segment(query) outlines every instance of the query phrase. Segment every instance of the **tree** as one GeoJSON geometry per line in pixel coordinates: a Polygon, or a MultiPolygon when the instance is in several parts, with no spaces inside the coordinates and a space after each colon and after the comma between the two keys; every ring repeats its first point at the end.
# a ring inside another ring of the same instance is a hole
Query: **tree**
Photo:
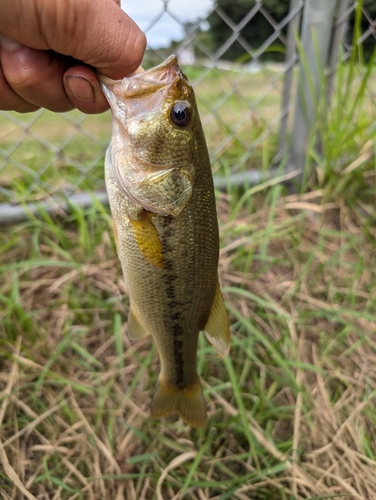
{"type": "MultiPolygon", "coordinates": [[[[266,18],[264,12],[269,13],[277,23],[283,20],[287,15],[289,11],[290,0],[264,0],[262,3],[262,11],[259,10],[241,30],[241,36],[254,51],[274,32],[274,28],[266,18]]],[[[247,16],[250,11],[256,4],[256,0],[218,0],[217,5],[220,13],[222,11],[233,23],[237,25],[247,16]]],[[[213,12],[208,19],[210,32],[213,39],[214,45],[217,50],[232,36],[233,30],[217,12],[213,12]]],[[[222,57],[231,60],[235,60],[244,56],[245,50],[241,43],[235,41],[222,57]]],[[[267,58],[279,59],[283,58],[279,50],[273,54],[269,52],[262,57],[267,58]]],[[[282,46],[282,42],[276,40],[275,44],[282,46]]]]}
{"type": "MultiPolygon", "coordinates": [[[[276,23],[280,22],[289,14],[290,0],[262,0],[260,9],[241,30],[240,35],[246,42],[253,52],[265,42],[274,32],[274,28],[263,14],[268,13],[276,23]]],[[[256,4],[257,0],[217,0],[218,12],[214,11],[208,18],[210,35],[215,52],[222,47],[233,34],[233,30],[220,15],[222,11],[236,26],[242,21],[256,4]]],[[[363,0],[363,14],[361,20],[361,29],[362,33],[366,32],[371,25],[365,14],[373,20],[373,29],[376,36],[376,0],[363,0]]],[[[231,60],[243,60],[246,50],[239,41],[235,41],[221,57],[231,60]]],[[[278,38],[269,50],[261,56],[262,59],[283,60],[283,44],[278,38]]],[[[369,57],[375,47],[376,37],[371,35],[364,42],[365,54],[369,57]]],[[[347,40],[351,41],[353,36],[355,15],[353,11],[348,20],[347,40]]],[[[287,27],[281,32],[286,35],[287,27]]]]}

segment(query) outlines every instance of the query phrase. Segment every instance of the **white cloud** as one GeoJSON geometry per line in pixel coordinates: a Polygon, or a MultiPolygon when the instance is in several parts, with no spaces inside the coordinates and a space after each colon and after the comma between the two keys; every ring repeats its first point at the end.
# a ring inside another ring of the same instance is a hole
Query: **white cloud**
{"type": "Polygon", "coordinates": [[[184,36],[184,31],[181,24],[188,21],[193,21],[200,17],[205,17],[213,6],[214,0],[170,0],[167,4],[167,14],[164,10],[164,3],[160,0],[122,0],[122,8],[139,26],[142,30],[146,31],[149,46],[155,48],[166,46],[173,40],[181,40],[184,36]]]}

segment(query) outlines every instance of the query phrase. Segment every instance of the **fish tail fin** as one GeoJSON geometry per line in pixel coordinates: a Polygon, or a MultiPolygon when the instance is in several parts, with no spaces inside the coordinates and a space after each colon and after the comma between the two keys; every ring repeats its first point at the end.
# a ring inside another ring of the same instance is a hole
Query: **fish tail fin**
{"type": "Polygon", "coordinates": [[[206,410],[206,405],[200,380],[198,379],[197,383],[187,388],[181,388],[167,383],[162,380],[158,380],[156,388],[151,405],[151,417],[158,418],[173,413],[177,413],[189,425],[195,427],[205,427],[207,417],[206,410]]]}

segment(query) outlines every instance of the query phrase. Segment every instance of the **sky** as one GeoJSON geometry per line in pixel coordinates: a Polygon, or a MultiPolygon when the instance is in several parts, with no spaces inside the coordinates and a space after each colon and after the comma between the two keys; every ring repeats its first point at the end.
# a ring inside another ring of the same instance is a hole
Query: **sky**
{"type": "Polygon", "coordinates": [[[214,0],[122,0],[121,4],[123,9],[139,26],[142,30],[146,32],[149,47],[156,48],[168,46],[172,40],[181,40],[184,36],[184,31],[180,24],[171,16],[173,16],[182,22],[193,21],[200,17],[204,19],[213,6],[214,0]],[[164,12],[164,4],[166,3],[169,14],[164,12]],[[149,28],[157,18],[158,20],[154,26],[149,28]],[[162,16],[159,20],[159,16],[162,16]]]}

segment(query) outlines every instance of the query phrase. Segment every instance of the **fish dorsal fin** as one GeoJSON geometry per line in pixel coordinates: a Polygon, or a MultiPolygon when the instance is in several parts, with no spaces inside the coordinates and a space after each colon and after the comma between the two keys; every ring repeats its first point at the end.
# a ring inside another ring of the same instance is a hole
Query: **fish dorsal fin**
{"type": "Polygon", "coordinates": [[[225,356],[228,354],[230,347],[230,333],[228,315],[226,310],[224,300],[218,283],[217,285],[216,292],[207,324],[205,325],[204,332],[208,340],[216,349],[221,356],[225,356]]]}
{"type": "Polygon", "coordinates": [[[148,335],[148,332],[144,326],[143,326],[134,310],[133,310],[131,306],[130,311],[128,317],[127,333],[130,339],[133,340],[137,340],[146,335],[148,335]]]}

